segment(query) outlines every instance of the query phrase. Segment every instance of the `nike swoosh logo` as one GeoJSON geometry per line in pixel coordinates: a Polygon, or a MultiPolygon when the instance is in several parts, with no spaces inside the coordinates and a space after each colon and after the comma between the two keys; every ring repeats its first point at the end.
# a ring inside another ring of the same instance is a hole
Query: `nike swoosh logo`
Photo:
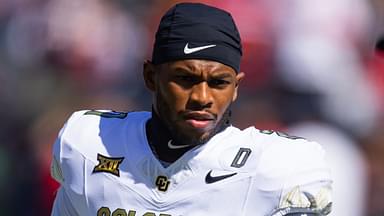
{"type": "Polygon", "coordinates": [[[168,141],[168,147],[171,149],[179,149],[183,148],[190,147],[190,145],[173,145],[172,143],[172,139],[168,141]]]}
{"type": "Polygon", "coordinates": [[[237,174],[238,173],[232,173],[224,175],[213,176],[211,175],[212,171],[211,169],[206,176],[205,181],[208,184],[214,183],[233,176],[237,174]]]}
{"type": "Polygon", "coordinates": [[[190,54],[196,52],[216,46],[215,44],[210,45],[202,46],[191,48],[187,47],[189,46],[189,43],[187,43],[184,48],[184,54],[190,54]]]}

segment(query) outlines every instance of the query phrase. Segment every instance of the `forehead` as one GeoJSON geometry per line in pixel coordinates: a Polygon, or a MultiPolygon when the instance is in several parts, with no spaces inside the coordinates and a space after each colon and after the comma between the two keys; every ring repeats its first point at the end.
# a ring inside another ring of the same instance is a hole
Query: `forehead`
{"type": "Polygon", "coordinates": [[[219,62],[208,60],[193,59],[190,59],[186,60],[180,60],[168,62],[161,65],[162,69],[166,69],[170,72],[174,72],[181,71],[193,73],[206,73],[210,74],[223,73],[227,73],[236,76],[236,72],[233,68],[219,62]]]}

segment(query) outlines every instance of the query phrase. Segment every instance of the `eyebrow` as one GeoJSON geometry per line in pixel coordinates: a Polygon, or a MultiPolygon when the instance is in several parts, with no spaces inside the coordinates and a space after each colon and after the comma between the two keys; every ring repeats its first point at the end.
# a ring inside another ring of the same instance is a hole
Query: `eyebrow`
{"type": "Polygon", "coordinates": [[[188,69],[189,68],[180,67],[176,67],[178,68],[174,68],[172,71],[172,74],[179,75],[197,75],[197,73],[193,71],[188,69]]]}
{"type": "Polygon", "coordinates": [[[220,71],[222,72],[217,72],[212,74],[211,77],[218,78],[233,78],[233,76],[228,72],[224,72],[220,71]]]}
{"type": "MultiPolygon", "coordinates": [[[[177,65],[172,68],[172,71],[177,74],[177,73],[187,75],[199,75],[200,73],[196,71],[197,69],[193,66],[195,65],[177,65]]],[[[216,68],[212,71],[211,71],[209,76],[215,78],[232,78],[233,76],[233,72],[229,70],[227,70],[223,68],[216,68]]]]}
{"type": "MultiPolygon", "coordinates": [[[[230,78],[230,79],[234,78],[231,73],[231,72],[224,71],[220,70],[222,71],[217,71],[213,72],[210,74],[209,75],[210,78],[219,79],[225,79],[230,78]]],[[[200,76],[200,74],[191,70],[189,70],[186,68],[180,67],[178,67],[174,69],[174,73],[176,74],[183,75],[200,76]]]]}

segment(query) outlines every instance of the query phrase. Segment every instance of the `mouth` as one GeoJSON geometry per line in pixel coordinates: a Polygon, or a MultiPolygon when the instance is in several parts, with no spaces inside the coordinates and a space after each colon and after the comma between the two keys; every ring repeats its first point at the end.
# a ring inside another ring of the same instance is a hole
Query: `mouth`
{"type": "Polygon", "coordinates": [[[185,122],[190,126],[196,129],[205,130],[203,129],[208,129],[212,127],[214,122],[216,118],[215,115],[207,112],[195,111],[191,112],[189,112],[184,115],[185,122]]]}

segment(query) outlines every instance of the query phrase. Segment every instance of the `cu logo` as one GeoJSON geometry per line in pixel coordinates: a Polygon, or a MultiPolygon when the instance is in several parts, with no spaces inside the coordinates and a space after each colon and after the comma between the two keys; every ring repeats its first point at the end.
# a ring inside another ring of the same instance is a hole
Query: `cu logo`
{"type": "Polygon", "coordinates": [[[161,191],[166,192],[169,186],[170,182],[166,176],[158,176],[155,183],[159,191],[161,191]]]}

